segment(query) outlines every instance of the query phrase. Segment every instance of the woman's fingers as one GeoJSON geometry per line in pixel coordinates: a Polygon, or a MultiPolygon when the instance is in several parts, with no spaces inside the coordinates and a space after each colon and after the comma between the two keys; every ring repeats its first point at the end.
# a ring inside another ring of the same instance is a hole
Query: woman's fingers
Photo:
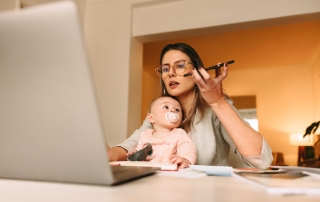
{"type": "Polygon", "coordinates": [[[202,95],[202,96],[206,101],[209,105],[214,104],[221,101],[222,98],[223,100],[223,96],[222,81],[227,77],[228,73],[228,65],[226,62],[223,67],[218,71],[216,77],[213,79],[204,68],[199,68],[199,70],[194,69],[192,73],[192,77],[198,87],[199,91],[202,95]]]}
{"type": "Polygon", "coordinates": [[[228,73],[228,63],[225,63],[223,67],[221,68],[219,68],[219,72],[218,76],[216,73],[216,78],[215,78],[217,82],[222,82],[222,80],[223,80],[227,77],[228,73]]]}
{"type": "Polygon", "coordinates": [[[216,76],[213,80],[212,78],[204,68],[201,67],[200,66],[198,71],[195,69],[193,70],[192,75],[196,83],[199,87],[203,87],[206,86],[212,79],[216,84],[220,83],[227,77],[228,73],[228,63],[225,63],[224,66],[218,69],[216,69],[216,76]]]}
{"type": "Polygon", "coordinates": [[[198,71],[195,69],[193,70],[192,75],[193,78],[195,82],[200,88],[205,86],[206,84],[205,85],[205,80],[207,80],[209,75],[210,78],[210,75],[204,70],[205,69],[200,67],[198,71]]]}

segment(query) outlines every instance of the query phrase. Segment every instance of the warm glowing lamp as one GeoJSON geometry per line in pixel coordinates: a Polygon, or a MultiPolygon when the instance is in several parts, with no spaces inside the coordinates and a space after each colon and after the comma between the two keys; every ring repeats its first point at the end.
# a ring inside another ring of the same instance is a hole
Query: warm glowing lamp
{"type": "Polygon", "coordinates": [[[305,134],[299,133],[294,133],[290,134],[290,145],[301,146],[313,146],[314,143],[313,134],[311,134],[305,137],[302,136],[305,134]]]}
{"type": "Polygon", "coordinates": [[[294,133],[290,134],[290,144],[296,146],[298,146],[298,166],[299,164],[299,163],[307,159],[314,158],[314,150],[313,146],[314,142],[314,138],[313,134],[308,135],[304,137],[303,138],[304,134],[300,133],[294,133]]]}

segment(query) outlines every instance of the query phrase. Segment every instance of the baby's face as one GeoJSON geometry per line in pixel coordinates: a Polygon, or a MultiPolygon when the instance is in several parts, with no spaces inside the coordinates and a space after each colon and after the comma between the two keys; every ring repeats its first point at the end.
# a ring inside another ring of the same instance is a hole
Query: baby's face
{"type": "Polygon", "coordinates": [[[181,106],[178,101],[174,100],[173,98],[167,97],[161,97],[154,102],[151,108],[151,113],[155,122],[155,124],[159,124],[170,127],[170,128],[179,127],[182,121],[182,110],[181,106]]]}

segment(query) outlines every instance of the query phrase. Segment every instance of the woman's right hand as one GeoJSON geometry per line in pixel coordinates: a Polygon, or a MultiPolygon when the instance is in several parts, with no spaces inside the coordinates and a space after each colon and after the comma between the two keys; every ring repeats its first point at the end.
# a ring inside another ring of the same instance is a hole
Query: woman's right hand
{"type": "Polygon", "coordinates": [[[193,70],[192,75],[193,78],[195,82],[198,87],[199,91],[206,102],[211,106],[218,104],[225,101],[224,96],[222,85],[222,81],[227,77],[228,73],[228,66],[226,62],[224,66],[222,69],[222,73],[220,73],[220,69],[216,71],[216,77],[213,79],[204,68],[199,68],[199,74],[196,69],[193,70]]]}
{"type": "Polygon", "coordinates": [[[127,157],[127,152],[124,148],[120,147],[113,147],[111,148],[106,142],[106,151],[108,155],[109,160],[110,162],[113,161],[125,161],[127,157]]]}

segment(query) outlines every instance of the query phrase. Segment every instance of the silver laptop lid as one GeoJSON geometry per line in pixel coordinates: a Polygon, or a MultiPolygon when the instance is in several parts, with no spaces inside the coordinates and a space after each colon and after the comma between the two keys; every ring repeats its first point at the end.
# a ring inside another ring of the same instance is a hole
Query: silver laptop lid
{"type": "Polygon", "coordinates": [[[106,152],[104,141],[104,134],[100,118],[92,80],[80,24],[76,7],[72,2],[61,2],[28,8],[20,11],[6,12],[0,13],[0,178],[6,178],[27,179],[100,184],[113,184],[113,179],[106,152]]]}

